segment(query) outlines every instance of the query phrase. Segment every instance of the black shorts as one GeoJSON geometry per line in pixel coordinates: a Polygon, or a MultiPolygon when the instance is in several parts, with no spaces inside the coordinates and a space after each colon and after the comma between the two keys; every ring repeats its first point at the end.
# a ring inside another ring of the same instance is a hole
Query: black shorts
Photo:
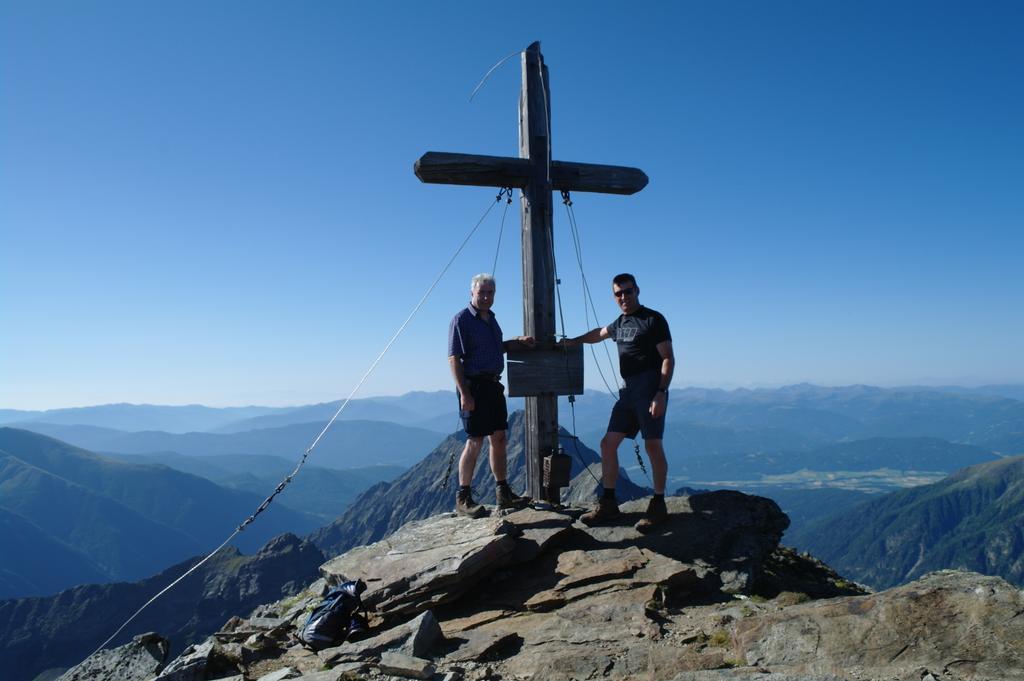
{"type": "Polygon", "coordinates": [[[471,437],[478,437],[491,435],[496,431],[508,430],[508,414],[503,384],[498,381],[487,379],[474,380],[469,378],[470,391],[475,403],[475,409],[469,412],[462,411],[460,402],[460,415],[465,432],[471,437]]]}
{"type": "MultiPolygon", "coordinates": [[[[659,440],[663,438],[665,422],[665,413],[658,420],[652,417],[649,410],[660,383],[660,371],[652,370],[626,379],[626,387],[620,390],[619,398],[613,407],[607,430],[611,432],[624,433],[627,437],[634,438],[638,432],[642,433],[644,440],[659,440]]],[[[667,395],[666,397],[666,414],[667,412],[667,395]]]]}

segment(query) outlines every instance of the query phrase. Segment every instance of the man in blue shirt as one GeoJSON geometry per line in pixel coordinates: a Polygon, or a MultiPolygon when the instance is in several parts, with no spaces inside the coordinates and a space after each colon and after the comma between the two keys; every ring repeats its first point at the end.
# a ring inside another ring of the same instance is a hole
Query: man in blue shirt
{"type": "Polygon", "coordinates": [[[642,432],[646,451],[650,459],[654,493],[644,517],[636,525],[637,531],[648,532],[667,518],[667,509],[664,498],[667,475],[667,463],[662,443],[669,388],[675,365],[671,336],[667,322],[661,314],[641,305],[638,298],[640,290],[633,275],[624,272],[613,278],[612,290],[622,314],[608,326],[596,328],[578,337],[564,340],[563,344],[570,347],[584,343],[596,343],[610,338],[616,341],[620,363],[620,373],[625,383],[613,408],[606,433],[600,442],[603,494],[595,508],[580,518],[586,524],[594,526],[620,517],[615,491],[619,469],[617,452],[622,440],[642,432]]]}
{"type": "Polygon", "coordinates": [[[473,501],[470,487],[484,437],[488,437],[490,446],[490,465],[496,481],[496,496],[498,509],[521,507],[530,501],[512,493],[507,482],[507,409],[501,377],[504,366],[504,354],[511,346],[518,345],[532,348],[536,345],[534,337],[522,336],[510,341],[503,341],[502,331],[492,311],[496,287],[494,278],[489,274],[478,274],[472,278],[470,305],[454,316],[449,329],[448,360],[457,388],[463,425],[468,437],[459,461],[459,489],[456,499],[456,512],[476,519],[486,514],[483,506],[473,501]]]}

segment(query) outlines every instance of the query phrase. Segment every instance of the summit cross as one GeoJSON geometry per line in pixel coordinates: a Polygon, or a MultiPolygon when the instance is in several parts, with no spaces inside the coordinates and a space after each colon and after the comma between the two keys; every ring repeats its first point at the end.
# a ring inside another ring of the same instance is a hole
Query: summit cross
{"type": "MultiPolygon", "coordinates": [[[[521,190],[521,214],[523,273],[523,333],[537,338],[538,348],[554,348],[556,342],[554,261],[552,250],[552,191],[578,191],[631,195],[647,186],[648,176],[637,168],[557,161],[551,160],[550,95],[548,72],[537,41],[521,53],[522,85],[519,106],[520,158],[437,152],[426,152],[414,165],[414,173],[422,182],[433,183],[517,188],[521,190]]],[[[527,493],[533,498],[557,503],[543,487],[543,457],[559,451],[557,393],[541,389],[525,398],[527,493]]]]}

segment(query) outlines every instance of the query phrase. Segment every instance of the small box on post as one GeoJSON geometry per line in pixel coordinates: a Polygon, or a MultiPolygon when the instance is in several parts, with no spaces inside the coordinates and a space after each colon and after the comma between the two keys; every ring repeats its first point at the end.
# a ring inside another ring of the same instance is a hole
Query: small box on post
{"type": "Polygon", "coordinates": [[[543,475],[543,486],[549,488],[559,488],[568,486],[571,481],[571,457],[560,451],[557,453],[548,455],[544,457],[543,475]]]}
{"type": "Polygon", "coordinates": [[[552,348],[525,350],[514,350],[507,353],[508,396],[513,397],[529,397],[545,395],[578,395],[583,393],[583,346],[569,348],[557,346],[552,348]]]}

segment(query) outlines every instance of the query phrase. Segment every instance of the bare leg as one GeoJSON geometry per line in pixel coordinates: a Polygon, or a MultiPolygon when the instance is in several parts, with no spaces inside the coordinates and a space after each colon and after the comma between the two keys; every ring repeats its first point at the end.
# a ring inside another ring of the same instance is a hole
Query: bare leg
{"type": "Polygon", "coordinates": [[[459,460],[459,482],[460,486],[471,486],[478,456],[482,447],[483,437],[469,437],[467,440],[459,460]]]}
{"type": "Polygon", "coordinates": [[[619,446],[625,437],[625,433],[613,432],[607,432],[600,442],[602,470],[602,483],[605,489],[614,489],[616,486],[619,466],[617,452],[619,446]]]}
{"type": "Polygon", "coordinates": [[[489,459],[492,472],[496,481],[507,480],[507,443],[506,430],[496,431],[489,436],[490,450],[489,455],[489,459]]]}
{"type": "Polygon", "coordinates": [[[645,448],[651,463],[652,480],[655,494],[664,494],[667,477],[667,463],[661,438],[654,440],[645,440],[645,448]]]}

